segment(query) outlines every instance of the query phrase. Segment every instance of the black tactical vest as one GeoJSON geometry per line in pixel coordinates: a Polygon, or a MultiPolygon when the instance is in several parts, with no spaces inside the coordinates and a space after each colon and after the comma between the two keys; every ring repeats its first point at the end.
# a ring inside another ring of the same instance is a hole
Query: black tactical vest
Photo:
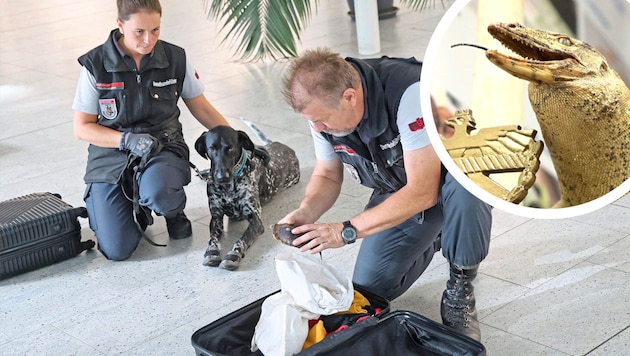
{"type": "MultiPolygon", "coordinates": [[[[161,141],[165,149],[173,152],[185,159],[189,160],[189,150],[183,138],[182,129],[179,119],[180,111],[177,105],[181,93],[186,72],[186,58],[184,49],[160,40],[155,46],[153,54],[139,72],[134,68],[130,68],[121,57],[114,43],[117,30],[113,30],[107,42],[77,59],[96,79],[96,88],[99,94],[99,107],[98,124],[120,131],[128,131],[136,133],[149,133],[161,141]]],[[[89,144],[87,170],[84,178],[85,182],[98,182],[117,183],[126,163],[126,153],[114,148],[104,148],[89,144]]]]}
{"type": "Polygon", "coordinates": [[[348,136],[342,137],[336,137],[322,132],[321,134],[329,141],[344,164],[361,184],[374,189],[375,194],[393,193],[403,187],[407,182],[403,158],[403,152],[400,140],[400,135],[396,122],[397,112],[402,95],[410,85],[420,80],[421,63],[414,58],[405,59],[401,58],[390,58],[385,56],[380,58],[363,60],[351,58],[345,58],[358,69],[363,83],[366,100],[366,105],[364,117],[361,123],[362,128],[366,128],[369,135],[368,145],[364,144],[356,130],[348,136]]]}

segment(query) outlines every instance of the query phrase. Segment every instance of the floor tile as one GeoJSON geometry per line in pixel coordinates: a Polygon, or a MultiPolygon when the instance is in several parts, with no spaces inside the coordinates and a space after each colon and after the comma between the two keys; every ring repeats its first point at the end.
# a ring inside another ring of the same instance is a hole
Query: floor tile
{"type": "Polygon", "coordinates": [[[575,266],[587,258],[592,256],[617,241],[625,234],[570,220],[531,220],[511,230],[509,234],[505,234],[494,238],[491,244],[488,259],[483,264],[485,273],[530,288],[537,287],[561,273],[575,266]]]}
{"type": "Polygon", "coordinates": [[[584,354],[600,344],[600,340],[608,339],[627,327],[630,315],[624,303],[619,303],[620,300],[629,300],[630,292],[626,286],[630,277],[628,273],[585,262],[549,280],[535,289],[484,319],[484,323],[496,328],[537,342],[548,347],[570,354],[584,354]]]}

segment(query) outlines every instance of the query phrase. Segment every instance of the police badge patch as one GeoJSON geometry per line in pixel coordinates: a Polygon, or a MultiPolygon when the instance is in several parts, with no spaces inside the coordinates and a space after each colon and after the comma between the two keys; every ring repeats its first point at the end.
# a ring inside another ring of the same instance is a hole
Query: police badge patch
{"type": "Polygon", "coordinates": [[[112,99],[99,99],[99,105],[101,114],[104,118],[109,119],[115,119],[118,113],[115,99],[111,98],[112,99]]]}
{"type": "Polygon", "coordinates": [[[358,172],[356,168],[353,166],[347,163],[343,163],[344,166],[347,172],[349,173],[350,177],[358,183],[360,184],[361,182],[361,180],[358,172]]]}

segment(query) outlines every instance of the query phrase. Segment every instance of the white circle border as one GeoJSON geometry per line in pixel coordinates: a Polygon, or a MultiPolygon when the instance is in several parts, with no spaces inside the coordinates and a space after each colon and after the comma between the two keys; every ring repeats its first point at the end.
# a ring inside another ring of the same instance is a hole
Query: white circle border
{"type": "Polygon", "coordinates": [[[437,131],[431,106],[431,76],[433,64],[438,60],[437,56],[440,43],[449,27],[455,18],[471,0],[456,0],[447,10],[445,14],[439,22],[430,39],[423,60],[420,88],[420,98],[423,111],[423,117],[431,119],[424,120],[427,127],[429,137],[438,156],[446,168],[461,185],[478,198],[494,207],[512,214],[530,218],[543,219],[558,219],[574,217],[592,212],[612,203],[630,192],[630,178],[613,190],[603,196],[586,203],[575,206],[560,208],[536,208],[526,207],[503,200],[486,191],[467,177],[456,165],[441,142],[441,137],[437,131]]]}

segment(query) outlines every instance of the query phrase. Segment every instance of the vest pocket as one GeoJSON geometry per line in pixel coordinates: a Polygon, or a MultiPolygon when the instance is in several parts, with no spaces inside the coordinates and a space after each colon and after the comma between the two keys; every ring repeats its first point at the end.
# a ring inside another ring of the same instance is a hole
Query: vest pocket
{"type": "Polygon", "coordinates": [[[157,101],[176,101],[179,97],[179,93],[175,85],[171,85],[164,87],[155,87],[151,86],[149,90],[151,98],[157,101]]]}
{"type": "Polygon", "coordinates": [[[386,151],[383,151],[382,153],[384,157],[383,163],[385,163],[387,167],[392,167],[396,166],[400,167],[404,167],[403,160],[403,152],[399,145],[399,148],[393,148],[386,151]]]}
{"type": "Polygon", "coordinates": [[[179,93],[175,85],[171,85],[163,87],[155,87],[153,86],[149,87],[149,93],[151,105],[151,113],[173,113],[177,112],[177,100],[179,97],[179,93]]]}

